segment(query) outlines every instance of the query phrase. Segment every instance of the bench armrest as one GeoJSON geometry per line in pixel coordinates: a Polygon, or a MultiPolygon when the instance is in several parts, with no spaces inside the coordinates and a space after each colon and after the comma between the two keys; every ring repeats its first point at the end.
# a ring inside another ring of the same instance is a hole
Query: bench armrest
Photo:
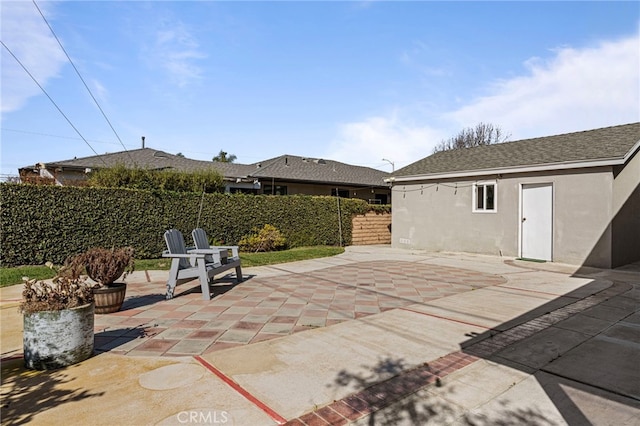
{"type": "Polygon", "coordinates": [[[187,253],[199,254],[203,254],[207,255],[215,253],[220,253],[220,250],[210,249],[192,249],[187,251],[189,252],[187,253]]]}
{"type": "Polygon", "coordinates": [[[180,254],[163,252],[161,257],[170,258],[204,258],[205,254],[194,253],[184,254],[180,254]]]}
{"type": "Polygon", "coordinates": [[[211,249],[231,250],[232,252],[232,257],[237,258],[239,257],[239,247],[237,246],[212,246],[211,249]]]}

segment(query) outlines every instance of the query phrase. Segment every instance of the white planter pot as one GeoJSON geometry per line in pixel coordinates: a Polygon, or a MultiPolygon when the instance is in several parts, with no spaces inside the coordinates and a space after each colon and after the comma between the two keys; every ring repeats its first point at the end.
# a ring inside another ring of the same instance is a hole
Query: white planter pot
{"type": "Polygon", "coordinates": [[[25,366],[30,369],[47,370],[59,368],[74,364],[89,358],[93,354],[94,342],[94,303],[66,310],[25,313],[23,323],[24,327],[23,336],[25,366]]]}

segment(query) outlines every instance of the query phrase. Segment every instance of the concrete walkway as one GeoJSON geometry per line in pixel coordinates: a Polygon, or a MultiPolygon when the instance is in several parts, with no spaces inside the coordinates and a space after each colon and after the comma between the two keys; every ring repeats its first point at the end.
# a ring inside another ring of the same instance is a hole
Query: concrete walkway
{"type": "Polygon", "coordinates": [[[201,424],[390,424],[640,424],[640,268],[630,267],[623,270],[576,270],[568,265],[531,263],[486,256],[414,252],[378,247],[349,247],[344,255],[329,258],[244,270],[249,279],[237,286],[217,284],[211,288],[215,296],[210,302],[201,301],[197,282],[179,287],[182,295],[171,301],[161,300],[166,272],[137,272],[129,281],[127,302],[119,314],[96,316],[96,356],[78,365],[51,372],[24,371],[21,356],[22,321],[16,310],[21,286],[0,289],[2,373],[2,424],[201,424]]]}

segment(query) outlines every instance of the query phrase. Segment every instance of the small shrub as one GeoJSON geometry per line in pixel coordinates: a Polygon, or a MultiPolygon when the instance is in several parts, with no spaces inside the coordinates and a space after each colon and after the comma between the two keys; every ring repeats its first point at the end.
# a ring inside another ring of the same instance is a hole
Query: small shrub
{"type": "Polygon", "coordinates": [[[269,224],[265,224],[262,229],[254,229],[254,233],[247,236],[244,236],[240,239],[239,244],[240,250],[249,252],[272,251],[280,250],[286,248],[286,240],[277,228],[269,224]]]}

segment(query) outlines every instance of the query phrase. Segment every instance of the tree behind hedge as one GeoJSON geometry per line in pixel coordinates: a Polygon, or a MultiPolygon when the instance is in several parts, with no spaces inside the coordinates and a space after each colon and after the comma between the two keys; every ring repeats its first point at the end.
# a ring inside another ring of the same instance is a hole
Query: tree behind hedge
{"type": "Polygon", "coordinates": [[[141,168],[130,168],[123,165],[118,165],[114,167],[98,169],[91,173],[87,182],[89,186],[108,188],[122,188],[146,190],[159,190],[183,192],[204,192],[209,193],[220,192],[224,189],[222,176],[215,168],[183,172],[172,170],[153,170],[141,168]]]}
{"type": "Polygon", "coordinates": [[[475,128],[469,127],[462,130],[455,136],[446,140],[442,140],[439,144],[434,147],[433,153],[444,151],[467,148],[478,146],[503,143],[509,140],[511,134],[505,134],[501,127],[486,123],[480,122],[475,128]]]}

